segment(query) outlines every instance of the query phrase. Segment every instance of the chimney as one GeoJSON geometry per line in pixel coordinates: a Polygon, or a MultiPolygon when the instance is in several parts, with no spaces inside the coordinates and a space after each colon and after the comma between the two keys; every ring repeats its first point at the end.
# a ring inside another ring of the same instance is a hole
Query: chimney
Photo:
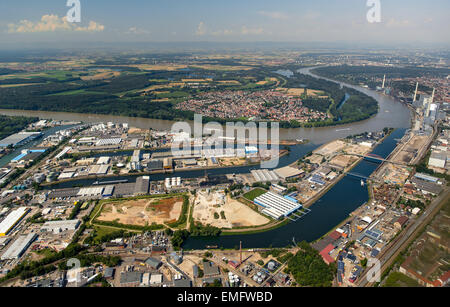
{"type": "Polygon", "coordinates": [[[242,241],[240,241],[240,262],[242,265],[242,241]]]}
{"type": "Polygon", "coordinates": [[[416,102],[417,98],[417,95],[419,83],[417,81],[416,86],[414,97],[413,102],[416,102]]]}
{"type": "Polygon", "coordinates": [[[384,75],[383,80],[382,89],[386,88],[385,87],[386,75],[384,75]]]}

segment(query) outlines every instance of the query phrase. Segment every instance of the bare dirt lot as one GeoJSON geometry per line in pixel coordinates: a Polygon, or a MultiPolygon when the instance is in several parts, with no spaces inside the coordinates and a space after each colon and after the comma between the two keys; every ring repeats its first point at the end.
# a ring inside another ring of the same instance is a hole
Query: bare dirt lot
{"type": "Polygon", "coordinates": [[[243,165],[246,163],[246,159],[244,158],[222,158],[218,160],[222,166],[238,166],[243,165]]]}
{"type": "Polygon", "coordinates": [[[327,156],[334,153],[338,152],[344,149],[347,145],[346,143],[340,140],[337,140],[335,141],[325,145],[314,151],[315,154],[319,154],[322,155],[327,156]]]}
{"type": "Polygon", "coordinates": [[[343,168],[345,168],[349,166],[355,162],[358,158],[354,156],[346,155],[340,155],[338,156],[337,156],[330,161],[330,164],[333,165],[339,166],[343,168]]]}
{"type": "Polygon", "coordinates": [[[418,151],[426,145],[430,137],[426,136],[413,136],[409,142],[405,145],[403,149],[394,156],[392,160],[396,162],[410,163],[415,156],[418,151]]]}
{"type": "Polygon", "coordinates": [[[146,224],[150,225],[153,223],[159,224],[176,221],[179,217],[181,213],[183,200],[182,197],[174,197],[170,198],[146,199],[122,201],[120,202],[105,203],[99,216],[97,219],[100,221],[116,221],[123,224],[145,226],[146,224]]]}
{"type": "Polygon", "coordinates": [[[205,225],[208,224],[220,228],[246,227],[253,226],[257,226],[267,224],[270,220],[267,218],[256,212],[244,204],[228,196],[225,198],[216,192],[212,192],[209,194],[205,191],[201,191],[197,193],[193,215],[194,220],[200,222],[205,225]],[[225,219],[222,218],[221,212],[225,214],[225,219]]]}

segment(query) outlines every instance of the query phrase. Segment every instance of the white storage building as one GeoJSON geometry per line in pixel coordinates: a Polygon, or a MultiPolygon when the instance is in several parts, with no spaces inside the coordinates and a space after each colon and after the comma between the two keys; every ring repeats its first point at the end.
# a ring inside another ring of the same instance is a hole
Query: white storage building
{"type": "Polygon", "coordinates": [[[11,245],[5,252],[1,257],[1,260],[17,259],[21,257],[31,244],[37,237],[36,233],[31,233],[27,235],[22,235],[13,243],[11,245]]]}
{"type": "Polygon", "coordinates": [[[270,216],[275,219],[278,219],[282,217],[285,217],[296,211],[302,207],[302,205],[277,194],[270,192],[268,192],[254,199],[254,203],[263,207],[262,213],[270,216]]]}
{"type": "Polygon", "coordinates": [[[44,223],[40,230],[42,232],[50,232],[57,233],[65,231],[72,231],[77,229],[80,223],[80,221],[76,219],[72,220],[68,220],[50,221],[44,223]]]}
{"type": "Polygon", "coordinates": [[[21,207],[11,212],[0,224],[0,236],[6,236],[19,221],[29,212],[29,208],[23,207],[21,207]]]}

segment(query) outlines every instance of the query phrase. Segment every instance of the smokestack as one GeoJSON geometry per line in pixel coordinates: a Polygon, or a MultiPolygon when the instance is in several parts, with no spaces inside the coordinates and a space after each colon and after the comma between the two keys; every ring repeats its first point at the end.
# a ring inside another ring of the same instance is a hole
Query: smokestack
{"type": "Polygon", "coordinates": [[[382,89],[386,88],[385,87],[386,74],[385,76],[384,74],[383,80],[382,89]]]}
{"type": "Polygon", "coordinates": [[[419,83],[417,81],[416,86],[414,97],[413,102],[416,102],[417,98],[417,95],[419,83]]]}
{"type": "Polygon", "coordinates": [[[240,262],[242,265],[242,241],[240,241],[240,262]]]}
{"type": "Polygon", "coordinates": [[[429,117],[430,115],[431,103],[432,105],[431,101],[429,101],[427,107],[426,113],[426,117],[429,117]]]}
{"type": "Polygon", "coordinates": [[[433,103],[434,103],[435,92],[435,88],[433,88],[433,90],[430,104],[433,103]]]}

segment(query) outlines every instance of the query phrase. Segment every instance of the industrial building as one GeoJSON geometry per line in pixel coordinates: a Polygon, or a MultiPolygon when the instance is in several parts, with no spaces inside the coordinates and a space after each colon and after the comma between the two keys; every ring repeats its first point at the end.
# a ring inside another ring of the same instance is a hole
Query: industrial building
{"type": "Polygon", "coordinates": [[[106,175],[108,173],[109,167],[108,165],[95,165],[91,167],[89,171],[89,175],[106,175]]]}
{"type": "Polygon", "coordinates": [[[137,287],[141,285],[143,273],[134,271],[129,272],[128,271],[124,272],[121,272],[120,277],[120,286],[123,287],[137,287]]]}
{"type": "Polygon", "coordinates": [[[164,158],[163,163],[163,168],[166,169],[172,169],[173,167],[173,162],[172,158],[164,158]]]}
{"type": "Polygon", "coordinates": [[[50,221],[44,223],[40,230],[42,232],[49,232],[58,233],[66,231],[73,231],[77,229],[80,224],[80,221],[76,219],[72,220],[68,220],[50,221]]]}
{"type": "Polygon", "coordinates": [[[447,159],[447,157],[446,153],[433,152],[430,157],[428,162],[429,166],[440,168],[445,168],[447,159]]]}
{"type": "Polygon", "coordinates": [[[115,145],[119,145],[122,141],[122,139],[120,138],[112,138],[108,139],[100,139],[96,142],[96,146],[102,146],[115,145]]]}
{"type": "Polygon", "coordinates": [[[6,236],[21,219],[28,213],[30,209],[25,207],[21,207],[11,212],[0,224],[0,236],[6,236]]]}
{"type": "Polygon", "coordinates": [[[98,196],[102,195],[103,191],[104,191],[104,187],[89,187],[87,188],[82,188],[78,191],[77,196],[98,196]]]}
{"type": "Polygon", "coordinates": [[[279,180],[279,178],[277,174],[273,171],[265,169],[261,169],[259,170],[252,170],[251,173],[256,181],[257,182],[270,182],[279,180]]]}
{"type": "Polygon", "coordinates": [[[437,183],[439,180],[439,178],[431,176],[426,174],[421,173],[417,173],[413,176],[416,178],[421,180],[430,182],[435,183],[437,183]]]}
{"type": "Polygon", "coordinates": [[[111,159],[110,157],[104,156],[105,157],[100,157],[97,162],[98,165],[105,165],[109,164],[111,159]]]}
{"type": "Polygon", "coordinates": [[[17,147],[22,145],[42,135],[42,133],[40,132],[20,132],[15,134],[14,134],[2,140],[0,140],[0,147],[5,147],[5,148],[9,146],[17,147]]]}
{"type": "Polygon", "coordinates": [[[322,185],[322,186],[326,184],[325,180],[324,182],[321,176],[317,174],[313,174],[308,180],[310,182],[316,184],[322,185]]]}
{"type": "Polygon", "coordinates": [[[17,156],[10,161],[13,163],[17,163],[23,161],[29,162],[32,161],[36,160],[40,155],[46,151],[46,149],[24,149],[26,150],[22,150],[21,154],[17,156]]]}
{"type": "Polygon", "coordinates": [[[141,195],[145,195],[149,193],[150,183],[150,177],[148,176],[137,177],[134,191],[134,195],[136,196],[141,195]]]}
{"type": "Polygon", "coordinates": [[[149,161],[147,165],[147,170],[149,171],[162,170],[163,168],[163,162],[159,160],[151,160],[153,161],[149,161]]]}
{"type": "Polygon", "coordinates": [[[102,196],[105,197],[112,197],[115,189],[115,186],[114,185],[110,185],[105,187],[103,193],[102,191],[102,196]]]}
{"type": "Polygon", "coordinates": [[[290,166],[285,166],[287,167],[280,168],[273,171],[281,178],[285,180],[287,179],[294,178],[302,174],[303,172],[304,171],[290,166]]]}
{"type": "Polygon", "coordinates": [[[37,237],[36,233],[31,233],[27,235],[21,235],[5,252],[1,257],[1,260],[18,259],[19,259],[37,237]]]}
{"type": "Polygon", "coordinates": [[[254,203],[265,208],[261,212],[275,219],[278,219],[282,217],[285,217],[302,208],[302,205],[284,197],[277,194],[270,192],[268,192],[254,199],[254,203]]]}
{"type": "Polygon", "coordinates": [[[56,161],[57,160],[61,158],[71,150],[72,150],[72,147],[65,147],[62,151],[55,156],[56,161]]]}
{"type": "Polygon", "coordinates": [[[158,269],[162,266],[162,262],[159,260],[155,258],[150,257],[146,259],[145,264],[154,269],[158,269]]]}

